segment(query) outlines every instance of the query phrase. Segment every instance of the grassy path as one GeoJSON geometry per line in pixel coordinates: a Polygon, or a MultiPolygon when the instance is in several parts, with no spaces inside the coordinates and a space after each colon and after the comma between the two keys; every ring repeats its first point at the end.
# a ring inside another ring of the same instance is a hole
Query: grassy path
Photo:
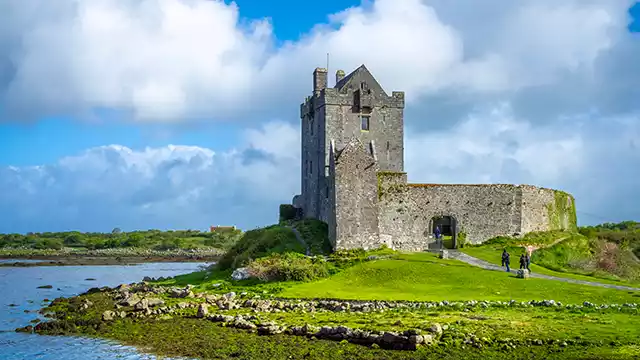
{"type": "MultiPolygon", "coordinates": [[[[640,291],[640,288],[611,284],[602,283],[582,280],[567,278],[535,273],[530,273],[530,277],[559,281],[578,284],[602,287],[620,290],[625,290],[640,291]]],[[[451,257],[471,265],[477,266],[487,270],[505,271],[502,267],[474,257],[456,250],[449,250],[449,256],[451,257]]],[[[511,269],[511,273],[516,273],[517,269],[511,269]]]]}

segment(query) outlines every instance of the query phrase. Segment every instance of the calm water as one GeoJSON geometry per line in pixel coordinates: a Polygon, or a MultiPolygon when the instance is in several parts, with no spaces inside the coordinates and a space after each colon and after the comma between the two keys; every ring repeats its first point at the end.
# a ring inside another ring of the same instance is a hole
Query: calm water
{"type": "Polygon", "coordinates": [[[43,307],[44,298],[51,300],[61,296],[66,297],[76,295],[85,291],[92,287],[115,286],[120,284],[141,281],[144,276],[159,277],[173,276],[198,270],[203,263],[151,263],[126,266],[94,266],[28,267],[24,268],[0,267],[0,360],[33,359],[54,359],[58,360],[93,359],[155,359],[155,357],[138,353],[132,348],[105,341],[73,337],[56,337],[14,333],[15,328],[28,325],[31,320],[42,317],[36,311],[43,307]],[[36,289],[43,285],[52,285],[53,289],[36,289]],[[14,303],[18,306],[9,306],[14,303]]]}
{"type": "Polygon", "coordinates": [[[42,262],[47,260],[28,259],[0,259],[0,264],[5,263],[11,263],[9,264],[21,262],[24,263],[29,263],[42,262]]]}

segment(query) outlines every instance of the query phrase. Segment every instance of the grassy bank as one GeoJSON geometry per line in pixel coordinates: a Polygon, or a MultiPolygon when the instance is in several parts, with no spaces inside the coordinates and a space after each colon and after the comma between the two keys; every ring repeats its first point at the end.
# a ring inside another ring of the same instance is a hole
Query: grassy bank
{"type": "MultiPolygon", "coordinates": [[[[206,270],[165,280],[110,289],[95,289],[79,297],[55,300],[48,309],[53,321],[36,326],[36,332],[49,335],[72,334],[112,339],[163,355],[209,359],[224,358],[253,359],[325,359],[330,358],[367,359],[633,359],[640,355],[640,292],[618,290],[535,278],[519,279],[510,273],[484,270],[453,259],[440,259],[432,253],[399,253],[389,249],[340,251],[329,254],[325,226],[318,221],[285,223],[251,231],[231,247],[220,263],[206,270]],[[241,266],[252,278],[234,281],[231,276],[241,266]],[[291,227],[296,228],[304,240],[301,244],[291,227]],[[304,256],[308,249],[315,256],[304,256]]],[[[495,263],[503,246],[521,252],[522,239],[500,238],[487,245],[462,249],[495,263]]],[[[558,233],[530,234],[525,240],[552,249],[559,235],[563,241],[581,240],[581,235],[558,233]]]]}
{"type": "Polygon", "coordinates": [[[531,269],[534,273],[573,279],[623,285],[629,285],[640,284],[640,263],[633,253],[633,246],[628,242],[618,240],[627,239],[630,233],[626,231],[615,231],[607,230],[610,236],[616,234],[618,241],[614,241],[609,238],[601,237],[598,232],[590,231],[582,231],[586,234],[576,233],[557,233],[553,232],[528,234],[521,238],[499,237],[488,241],[480,245],[466,247],[460,250],[468,254],[496,265],[501,265],[501,254],[504,248],[511,254],[511,268],[518,268],[520,255],[526,253],[525,246],[534,246],[531,269]]]}

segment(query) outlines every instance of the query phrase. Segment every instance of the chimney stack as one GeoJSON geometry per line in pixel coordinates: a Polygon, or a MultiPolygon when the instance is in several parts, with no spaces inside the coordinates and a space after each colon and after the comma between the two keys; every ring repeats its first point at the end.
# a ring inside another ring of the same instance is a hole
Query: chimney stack
{"type": "Polygon", "coordinates": [[[323,68],[316,68],[314,71],[313,76],[313,80],[314,94],[319,94],[321,90],[327,88],[328,77],[327,76],[327,69],[323,68]]]}
{"type": "Polygon", "coordinates": [[[342,70],[337,70],[336,73],[336,84],[338,84],[345,76],[345,72],[342,70]]]}

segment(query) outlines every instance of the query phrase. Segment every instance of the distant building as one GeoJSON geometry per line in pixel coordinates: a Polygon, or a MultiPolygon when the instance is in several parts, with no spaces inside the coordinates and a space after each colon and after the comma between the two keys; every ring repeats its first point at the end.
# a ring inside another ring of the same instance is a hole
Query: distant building
{"type": "Polygon", "coordinates": [[[210,232],[223,232],[236,231],[236,226],[222,226],[216,225],[218,226],[210,226],[210,232]]]}
{"type": "MultiPolygon", "coordinates": [[[[527,185],[493,184],[409,184],[404,169],[404,92],[394,91],[389,96],[363,64],[347,76],[341,69],[336,72],[335,87],[328,87],[327,69],[317,68],[313,74],[313,94],[305,99],[300,108],[301,124],[301,194],[293,197],[293,205],[302,217],[320,219],[328,224],[330,239],[335,249],[374,248],[385,244],[397,250],[422,250],[434,246],[435,240],[432,235],[436,226],[440,226],[443,235],[452,237],[451,246],[456,247],[463,238],[470,243],[479,243],[499,235],[517,235],[535,231],[576,228],[575,204],[573,196],[560,191],[527,185]]],[[[450,147],[456,146],[456,139],[451,139],[450,147]]],[[[432,151],[427,147],[420,151],[432,151]]]]}

